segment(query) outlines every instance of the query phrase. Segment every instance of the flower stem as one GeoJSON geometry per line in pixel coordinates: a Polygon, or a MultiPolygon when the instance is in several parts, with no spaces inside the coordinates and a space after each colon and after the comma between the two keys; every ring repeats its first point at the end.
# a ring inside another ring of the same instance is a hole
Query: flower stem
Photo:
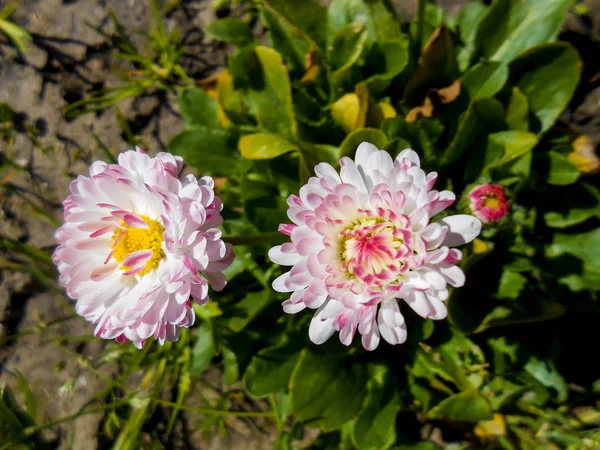
{"type": "Polygon", "coordinates": [[[271,411],[234,411],[211,408],[206,408],[190,406],[156,398],[152,398],[151,400],[159,404],[166,406],[177,407],[178,409],[203,414],[222,416],[251,417],[271,417],[275,416],[275,412],[271,411]]]}
{"type": "Polygon", "coordinates": [[[265,233],[256,235],[236,236],[224,236],[223,239],[226,243],[229,243],[235,246],[240,245],[248,245],[266,243],[270,243],[277,244],[285,242],[288,238],[286,236],[278,232],[273,232],[269,233],[265,233]]]}
{"type": "Polygon", "coordinates": [[[415,65],[418,61],[420,56],[422,44],[425,18],[426,0],[418,0],[417,19],[417,31],[415,39],[415,65]]]}

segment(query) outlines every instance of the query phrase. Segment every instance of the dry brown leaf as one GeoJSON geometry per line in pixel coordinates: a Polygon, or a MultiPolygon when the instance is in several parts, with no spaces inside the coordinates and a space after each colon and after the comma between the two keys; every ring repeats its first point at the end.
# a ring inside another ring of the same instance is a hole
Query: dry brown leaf
{"type": "Polygon", "coordinates": [[[457,80],[449,86],[439,89],[430,89],[427,93],[423,105],[416,107],[409,111],[406,117],[406,122],[413,123],[422,117],[432,117],[438,115],[442,107],[442,106],[453,102],[458,98],[461,92],[461,85],[460,80],[457,80]]]}

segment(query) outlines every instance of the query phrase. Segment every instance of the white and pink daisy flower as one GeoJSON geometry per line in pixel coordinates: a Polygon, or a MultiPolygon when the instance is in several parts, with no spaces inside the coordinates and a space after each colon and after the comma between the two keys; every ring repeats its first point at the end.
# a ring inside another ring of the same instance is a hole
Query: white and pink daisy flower
{"type": "Polygon", "coordinates": [[[503,220],[508,213],[509,207],[508,201],[505,192],[504,187],[497,184],[485,183],[474,187],[468,194],[467,197],[469,200],[471,210],[483,223],[498,222],[503,220]]]}
{"type": "Polygon", "coordinates": [[[208,286],[220,291],[227,283],[222,272],[234,259],[231,246],[222,242],[220,230],[222,202],[214,193],[214,183],[211,177],[196,178],[189,174],[182,182],[178,178],[184,162],[180,157],[161,152],[153,159],[139,149],[119,155],[118,164],[109,164],[99,161],[91,164],[89,177],[80,176],[70,184],[71,195],[63,202],[65,223],[55,233],[59,245],[52,256],[60,274],[60,281],[71,298],[77,300],[76,311],[87,320],[96,324],[95,336],[123,343],[131,341],[140,349],[151,336],[161,343],[178,340],[179,328],[192,326],[195,317],[190,298],[202,306],[208,301],[208,286]]]}
{"type": "Polygon", "coordinates": [[[282,305],[285,312],[296,313],[307,307],[317,310],[310,324],[309,337],[315,344],[322,344],[337,330],[341,343],[350,345],[357,328],[362,337],[364,349],[373,350],[378,346],[381,336],[392,345],[406,341],[407,331],[399,305],[400,298],[423,318],[442,319],[448,314],[444,302],[449,296],[448,286],[459,287],[465,283],[465,275],[455,263],[461,260],[461,251],[453,247],[472,241],[481,231],[481,222],[471,215],[454,215],[432,222],[432,218],[455,202],[455,195],[450,191],[431,190],[437,177],[435,172],[427,174],[421,169],[418,155],[411,149],[403,150],[394,161],[389,154],[366,142],[357,147],[355,162],[346,156],[340,160],[340,174],[328,163],[319,163],[315,169],[316,177],[312,177],[297,195],[288,198],[288,215],[293,223],[280,226],[280,231],[291,237],[291,242],[272,248],[269,253],[272,262],[293,267],[273,282],[274,290],[292,294],[282,305]]]}

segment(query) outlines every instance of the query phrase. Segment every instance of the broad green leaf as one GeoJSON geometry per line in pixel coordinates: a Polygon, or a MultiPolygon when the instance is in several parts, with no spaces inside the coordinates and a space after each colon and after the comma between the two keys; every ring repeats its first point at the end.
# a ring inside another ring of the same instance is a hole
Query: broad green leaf
{"type": "Polygon", "coordinates": [[[506,115],[506,122],[509,129],[520,131],[528,131],[529,129],[528,117],[529,109],[529,104],[527,98],[518,87],[513,87],[506,115]]]}
{"type": "Polygon", "coordinates": [[[369,91],[372,95],[378,95],[388,88],[394,77],[401,73],[408,63],[409,57],[409,52],[408,47],[409,41],[407,35],[402,35],[402,37],[392,41],[383,41],[379,42],[373,46],[369,54],[366,66],[377,73],[364,80],[368,87],[369,91]]]}
{"type": "Polygon", "coordinates": [[[559,229],[570,227],[584,222],[593,217],[600,219],[600,205],[592,208],[574,208],[569,210],[565,215],[555,211],[551,211],[543,215],[547,226],[554,228],[561,228],[559,229]]]}
{"type": "Polygon", "coordinates": [[[497,295],[498,298],[514,300],[518,298],[522,290],[527,283],[527,278],[519,273],[508,270],[504,270],[501,277],[497,295]]]}
{"type": "Polygon", "coordinates": [[[333,38],[333,41],[328,50],[328,59],[333,71],[332,76],[333,82],[339,86],[343,83],[349,69],[357,63],[365,51],[365,46],[367,38],[367,28],[362,24],[356,23],[346,25],[339,29],[333,38]]]}
{"type": "Polygon", "coordinates": [[[443,448],[431,442],[427,441],[424,441],[416,443],[408,444],[404,444],[397,446],[393,447],[393,450],[440,450],[443,448]]]}
{"type": "Polygon", "coordinates": [[[543,387],[554,389],[557,395],[556,400],[558,402],[565,402],[568,396],[568,389],[566,381],[559,373],[554,365],[551,361],[539,359],[534,355],[532,355],[524,368],[526,372],[533,376],[543,387]]]}
{"type": "Polygon", "coordinates": [[[415,69],[412,73],[405,87],[402,98],[412,104],[422,104],[425,95],[428,90],[434,88],[441,88],[449,86],[457,79],[459,74],[454,44],[450,32],[444,25],[436,29],[425,46],[415,69]]]}
{"type": "Polygon", "coordinates": [[[271,290],[267,291],[253,292],[249,293],[240,301],[235,304],[235,306],[231,312],[232,316],[228,321],[227,325],[233,332],[238,332],[245,328],[255,316],[271,302],[271,290]]]}
{"type": "Polygon", "coordinates": [[[493,413],[487,400],[475,392],[462,392],[447,398],[433,408],[428,412],[427,417],[454,420],[458,421],[477,422],[483,420],[491,420],[493,417],[493,413]]]}
{"type": "Polygon", "coordinates": [[[317,355],[304,349],[289,384],[293,409],[297,419],[310,425],[319,427],[325,431],[331,431],[339,428],[347,422],[356,417],[362,408],[366,393],[366,373],[364,365],[324,355],[317,355]]]}
{"type": "Polygon", "coordinates": [[[298,147],[293,143],[286,140],[278,136],[270,134],[258,133],[244,136],[239,141],[238,146],[240,153],[244,158],[251,159],[271,159],[291,151],[297,151],[298,147]]]}
{"type": "Polygon", "coordinates": [[[334,102],[331,108],[331,115],[334,122],[342,128],[345,132],[349,133],[353,131],[364,127],[366,123],[367,114],[369,102],[369,93],[364,84],[360,83],[357,87],[356,92],[346,94],[334,102]]]}
{"type": "Polygon", "coordinates": [[[475,42],[479,49],[479,54],[489,60],[501,61],[507,63],[511,61],[518,55],[534,46],[555,40],[559,33],[569,7],[573,4],[573,0],[545,0],[542,5],[536,0],[495,0],[479,23],[476,33],[475,42]]]}
{"type": "Polygon", "coordinates": [[[217,110],[217,102],[207,94],[204,90],[194,87],[183,89],[179,94],[178,99],[182,115],[186,129],[202,126],[211,127],[220,127],[217,110]]]}
{"type": "Polygon", "coordinates": [[[285,137],[292,138],[296,136],[297,128],[293,110],[290,80],[288,72],[279,54],[275,50],[265,47],[257,46],[254,51],[261,65],[261,79],[256,84],[252,85],[249,93],[256,117],[260,125],[266,130],[285,137]]]}
{"type": "Polygon", "coordinates": [[[208,35],[215,39],[233,44],[240,47],[249,44],[252,40],[252,36],[249,23],[240,19],[229,17],[216,20],[206,26],[205,30],[208,35]]]}
{"type": "Polygon", "coordinates": [[[560,153],[553,151],[549,151],[546,156],[547,156],[549,163],[548,182],[549,184],[562,186],[574,183],[580,178],[581,174],[568,157],[560,153]]]}
{"type": "Polygon", "coordinates": [[[401,405],[399,393],[396,386],[397,381],[388,368],[381,365],[370,365],[369,372],[368,392],[365,405],[353,424],[353,442],[359,450],[382,449],[388,448],[396,441],[396,417],[401,405]]]}
{"type": "Polygon", "coordinates": [[[537,146],[538,139],[535,134],[521,131],[503,131],[488,135],[487,145],[485,151],[476,153],[468,160],[467,167],[466,180],[474,180],[482,176],[489,177],[493,174],[501,174],[496,178],[501,179],[504,172],[513,172],[501,166],[508,166],[532,151],[536,144],[537,146]]]}
{"type": "Polygon", "coordinates": [[[207,173],[213,175],[231,176],[243,173],[251,166],[250,162],[241,157],[235,146],[235,136],[224,130],[219,128],[197,127],[177,134],[169,143],[168,148],[173,153],[182,156],[185,161],[201,173],[207,173]]]}
{"type": "Polygon", "coordinates": [[[600,218],[600,190],[592,185],[586,183],[582,183],[578,186],[582,187],[585,192],[569,192],[569,196],[575,195],[574,199],[569,199],[568,206],[568,210],[554,211],[550,211],[543,215],[547,226],[554,228],[565,228],[582,223],[593,217],[600,218]]]}
{"type": "Polygon", "coordinates": [[[487,8],[483,4],[478,1],[474,1],[469,3],[461,9],[457,17],[456,23],[461,40],[464,45],[459,51],[457,57],[459,65],[460,71],[463,72],[468,69],[471,60],[476,48],[475,37],[478,25],[485,13],[487,8]]]}
{"type": "Polygon", "coordinates": [[[200,376],[204,370],[209,366],[216,353],[212,323],[210,320],[203,320],[200,326],[196,326],[196,340],[191,352],[192,358],[192,362],[190,368],[190,375],[200,376]]]}
{"type": "Polygon", "coordinates": [[[315,0],[264,0],[264,7],[268,7],[274,11],[280,16],[299,29],[313,42],[322,49],[325,49],[327,38],[327,10],[315,0]]]}
{"type": "Polygon", "coordinates": [[[368,43],[402,40],[403,36],[401,29],[401,23],[393,10],[389,7],[389,3],[383,0],[333,0],[330,5],[328,11],[328,18],[329,34],[332,38],[339,29],[348,24],[355,23],[361,23],[367,26],[368,34],[368,43]]]}
{"type": "Polygon", "coordinates": [[[234,81],[232,76],[227,70],[223,70],[219,75],[217,82],[217,96],[219,105],[227,118],[237,124],[245,124],[249,122],[249,117],[246,105],[245,106],[242,94],[234,89],[234,81]]]}
{"type": "Polygon", "coordinates": [[[467,111],[459,124],[457,132],[443,155],[443,162],[446,164],[451,163],[458,159],[484,134],[496,131],[503,126],[504,110],[502,104],[495,99],[485,98],[481,98],[470,103],[467,111]]]}
{"type": "Polygon", "coordinates": [[[551,258],[566,254],[572,255],[580,259],[590,266],[600,268],[600,253],[598,249],[600,245],[600,227],[584,233],[574,234],[564,234],[556,233],[553,242],[550,246],[546,248],[546,256],[551,258]]]}
{"type": "Polygon", "coordinates": [[[286,337],[284,342],[275,346],[266,348],[261,350],[253,357],[248,366],[244,375],[244,383],[249,393],[256,397],[263,397],[273,393],[285,391],[288,387],[292,373],[298,362],[300,355],[300,344],[286,337]]]}
{"type": "Polygon", "coordinates": [[[509,73],[507,65],[499,62],[488,62],[478,63],[466,72],[461,79],[462,86],[469,96],[469,100],[475,100],[479,98],[492,97],[500,91],[507,81],[509,73]]]}
{"type": "MultiPolygon", "coordinates": [[[[20,410],[12,392],[8,386],[4,386],[0,388],[0,432],[2,436],[3,444],[9,444],[3,448],[9,449],[8,445],[12,445],[16,448],[19,448],[18,445],[22,445],[25,440],[24,428],[31,423],[22,423],[20,410]]],[[[23,446],[22,449],[31,448],[28,446],[23,446]]]]}
{"type": "Polygon", "coordinates": [[[361,128],[349,134],[344,140],[340,146],[340,156],[348,156],[353,158],[358,146],[363,142],[367,142],[371,143],[380,149],[384,147],[388,141],[387,137],[381,130],[370,128],[361,128]]]}
{"type": "Polygon", "coordinates": [[[518,87],[527,99],[530,111],[535,117],[535,121],[529,129],[540,134],[545,132],[551,127],[568,104],[571,99],[580,79],[582,64],[577,51],[567,43],[561,42],[551,44],[539,45],[523,53],[510,64],[512,84],[518,87]],[[552,95],[547,94],[552,91],[552,95]]]}

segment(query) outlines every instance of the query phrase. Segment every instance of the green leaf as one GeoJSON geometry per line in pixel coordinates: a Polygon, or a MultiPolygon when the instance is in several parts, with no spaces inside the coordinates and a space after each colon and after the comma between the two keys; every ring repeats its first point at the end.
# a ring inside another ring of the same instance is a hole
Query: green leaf
{"type": "Polygon", "coordinates": [[[502,127],[503,123],[504,111],[502,104],[495,99],[485,98],[481,98],[470,103],[466,113],[460,122],[459,127],[455,135],[443,156],[443,162],[446,164],[453,162],[460,158],[482,135],[495,131],[502,127]]]}
{"type": "Polygon", "coordinates": [[[251,159],[271,159],[291,151],[296,151],[299,149],[295,144],[275,135],[258,133],[254,134],[243,136],[238,143],[239,151],[244,158],[251,159]]]}
{"type": "Polygon", "coordinates": [[[487,9],[482,3],[477,1],[469,3],[463,7],[457,16],[457,28],[459,32],[460,38],[464,45],[458,52],[458,61],[461,72],[467,70],[473,55],[476,49],[475,37],[478,25],[485,13],[487,9]]]}
{"type": "Polygon", "coordinates": [[[358,146],[363,142],[370,142],[378,148],[383,148],[388,141],[387,137],[381,130],[370,128],[361,128],[349,134],[340,145],[340,157],[347,156],[353,158],[358,146]]]}
{"type": "Polygon", "coordinates": [[[248,44],[253,41],[249,23],[240,19],[229,17],[225,18],[216,20],[210,23],[205,29],[206,33],[211,37],[215,39],[233,44],[240,47],[248,44]]]}
{"type": "Polygon", "coordinates": [[[475,65],[464,74],[461,79],[462,86],[469,96],[469,100],[475,100],[479,98],[492,97],[499,92],[508,80],[509,72],[507,65],[499,62],[483,62],[475,65]]]}
{"type": "Polygon", "coordinates": [[[443,133],[444,129],[443,125],[436,119],[432,118],[422,118],[415,123],[409,123],[402,117],[395,117],[397,118],[388,119],[383,122],[381,128],[391,141],[384,148],[395,157],[398,153],[406,148],[412,148],[423,156],[428,163],[436,160],[440,157],[438,151],[434,144],[436,143],[443,133]]]}
{"type": "Polygon", "coordinates": [[[239,378],[239,368],[235,352],[228,348],[222,345],[221,351],[223,358],[224,376],[224,380],[227,385],[230,385],[236,382],[239,378]]]}
{"type": "Polygon", "coordinates": [[[533,376],[536,380],[545,387],[553,389],[557,393],[556,401],[560,403],[565,402],[568,396],[568,389],[566,381],[560,374],[552,362],[547,360],[540,359],[533,355],[532,355],[524,368],[526,372],[533,376]]]}
{"type": "Polygon", "coordinates": [[[255,115],[260,125],[266,130],[284,137],[294,138],[298,132],[293,110],[291,88],[288,72],[279,54],[274,49],[258,46],[254,50],[261,66],[260,80],[254,80],[249,93],[255,115]]]}
{"type": "Polygon", "coordinates": [[[188,129],[199,126],[214,127],[220,127],[217,111],[217,102],[201,89],[194,87],[183,89],[179,94],[178,99],[182,116],[185,124],[185,128],[188,129]]]}
{"type": "Polygon", "coordinates": [[[329,36],[333,36],[339,29],[348,24],[355,23],[361,23],[367,26],[368,33],[368,43],[379,42],[402,40],[403,36],[401,29],[401,23],[393,10],[386,1],[378,0],[333,0],[330,5],[328,11],[329,36]]]}
{"type": "Polygon", "coordinates": [[[572,255],[580,259],[589,265],[600,269],[600,253],[598,249],[600,245],[600,227],[588,232],[576,234],[566,234],[556,233],[552,244],[546,248],[546,256],[551,258],[566,254],[572,255]]]}
{"type": "Polygon", "coordinates": [[[369,77],[364,81],[372,95],[379,95],[388,87],[394,78],[401,73],[408,64],[409,56],[409,41],[407,35],[402,35],[402,37],[393,41],[382,41],[373,46],[367,60],[367,65],[370,70],[374,70],[376,74],[369,77]]]}
{"type": "Polygon", "coordinates": [[[339,428],[347,422],[356,417],[361,410],[366,393],[366,373],[364,365],[349,361],[338,359],[331,356],[321,356],[304,350],[290,381],[290,391],[293,408],[297,419],[310,425],[319,427],[325,431],[331,431],[339,428]]]}
{"type": "Polygon", "coordinates": [[[520,131],[528,131],[529,127],[528,121],[529,105],[527,98],[518,87],[513,87],[509,104],[507,109],[506,122],[509,129],[520,131]]]}
{"type": "Polygon", "coordinates": [[[177,134],[169,143],[168,148],[172,153],[182,156],[186,162],[195,168],[201,173],[206,173],[219,176],[226,176],[239,175],[248,169],[252,163],[241,157],[235,146],[235,137],[229,132],[219,128],[197,127],[177,134]]]}
{"type": "Polygon", "coordinates": [[[497,306],[489,313],[485,317],[472,333],[480,333],[490,328],[518,324],[522,324],[538,322],[549,320],[562,316],[566,310],[564,306],[557,302],[547,299],[529,299],[521,305],[519,302],[512,303],[508,306],[497,306]]]}
{"type": "Polygon", "coordinates": [[[364,407],[354,422],[352,440],[359,450],[381,449],[389,448],[396,441],[396,416],[401,406],[400,397],[395,384],[397,381],[386,366],[378,365],[369,365],[370,370],[368,386],[368,393],[364,407]]]}
{"type": "Polygon", "coordinates": [[[365,51],[365,46],[367,39],[367,28],[362,24],[358,23],[346,24],[336,33],[328,50],[328,59],[333,71],[332,78],[335,84],[341,85],[344,81],[349,69],[357,63],[365,51]]]}
{"type": "Polygon", "coordinates": [[[249,364],[244,375],[244,383],[249,393],[256,397],[263,397],[273,393],[285,391],[288,387],[292,373],[300,357],[300,346],[298,342],[285,337],[283,343],[260,350],[252,359],[249,364]]]}
{"type": "Polygon", "coordinates": [[[412,73],[406,85],[402,98],[412,104],[422,104],[426,93],[429,89],[446,87],[452,84],[458,77],[459,72],[457,62],[455,49],[452,37],[449,30],[445,26],[441,26],[436,29],[425,46],[415,69],[412,73]]]}
{"type": "Polygon", "coordinates": [[[495,133],[489,135],[487,145],[484,152],[477,153],[470,158],[467,164],[467,170],[466,179],[471,180],[475,180],[481,176],[490,177],[494,174],[498,174],[498,179],[502,179],[505,172],[512,173],[510,165],[531,152],[538,142],[538,138],[535,134],[521,131],[504,131],[495,133]],[[506,168],[500,166],[509,166],[506,168]]]}
{"type": "Polygon", "coordinates": [[[271,9],[290,23],[292,23],[316,44],[319,48],[324,49],[327,41],[327,10],[315,0],[264,0],[264,6],[271,9]]]}
{"type": "Polygon", "coordinates": [[[527,278],[520,274],[516,272],[509,270],[504,270],[501,277],[498,291],[497,296],[499,298],[515,300],[519,297],[522,290],[528,282],[527,278]]]}
{"type": "Polygon", "coordinates": [[[32,37],[27,31],[11,22],[0,18],[0,33],[4,33],[13,43],[21,53],[25,54],[28,50],[27,43],[33,41],[32,37]]]}
{"type": "Polygon", "coordinates": [[[548,183],[554,185],[562,186],[572,184],[576,182],[580,178],[581,174],[576,167],[567,156],[554,151],[550,151],[545,156],[548,158],[549,162],[548,183]]]}
{"type": "Polygon", "coordinates": [[[198,376],[209,366],[213,358],[216,354],[216,349],[214,339],[212,323],[210,320],[203,320],[200,326],[196,327],[196,340],[191,352],[192,360],[190,368],[190,374],[198,376]]]}
{"type": "Polygon", "coordinates": [[[0,123],[13,122],[17,116],[17,114],[11,107],[11,106],[5,103],[0,103],[0,123]]]}
{"type": "Polygon", "coordinates": [[[240,301],[236,303],[232,312],[232,316],[228,322],[228,327],[233,331],[237,333],[246,327],[256,315],[268,305],[272,299],[270,289],[258,292],[252,292],[248,294],[240,301]]]}
{"type": "Polygon", "coordinates": [[[479,23],[476,33],[475,41],[479,49],[479,54],[489,60],[501,61],[507,63],[511,61],[518,55],[534,46],[555,40],[559,33],[569,7],[573,4],[573,0],[545,0],[542,6],[537,0],[495,0],[479,23]]]}
{"type": "Polygon", "coordinates": [[[493,417],[493,413],[487,400],[475,392],[462,392],[447,398],[430,410],[427,415],[428,418],[436,418],[454,420],[458,421],[477,422],[483,420],[491,420],[493,417]]]}
{"type": "Polygon", "coordinates": [[[582,63],[576,50],[569,43],[560,42],[537,46],[520,55],[510,66],[512,84],[518,87],[527,99],[530,111],[535,117],[535,121],[529,129],[539,134],[546,132],[554,123],[572,98],[579,81],[582,67],[582,63]],[[553,95],[546,95],[551,91],[553,95]]]}

